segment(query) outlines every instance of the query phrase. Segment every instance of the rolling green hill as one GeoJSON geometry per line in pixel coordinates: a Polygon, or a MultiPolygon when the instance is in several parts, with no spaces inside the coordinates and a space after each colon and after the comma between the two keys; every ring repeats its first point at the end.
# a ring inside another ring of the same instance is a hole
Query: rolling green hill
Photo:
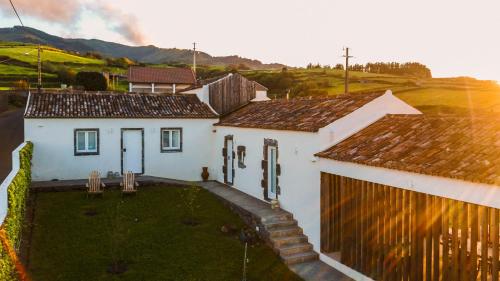
{"type": "MultiPolygon", "coordinates": [[[[173,48],[160,48],[152,45],[146,46],[131,46],[95,39],[71,39],[55,36],[30,27],[15,26],[11,28],[0,28],[0,41],[11,42],[19,42],[36,44],[49,45],[59,49],[82,53],[93,52],[99,53],[105,56],[114,58],[127,57],[136,61],[144,63],[192,63],[193,50],[173,48]]],[[[272,68],[279,69],[285,65],[278,64],[265,64],[257,60],[239,57],[240,56],[212,56],[203,52],[197,52],[197,60],[199,64],[228,66],[243,64],[252,69],[268,69],[272,68]]]]}
{"type": "MultiPolygon", "coordinates": [[[[487,81],[464,77],[454,78],[420,78],[360,72],[350,72],[350,92],[367,92],[392,90],[394,94],[406,102],[425,112],[457,113],[468,114],[476,112],[500,112],[500,87],[495,81],[487,81]]],[[[286,71],[247,71],[241,72],[249,78],[255,80],[269,88],[270,97],[285,97],[287,92],[291,96],[315,96],[336,95],[344,92],[344,74],[343,70],[323,69],[290,69],[286,71]]]]}
{"type": "MultiPolygon", "coordinates": [[[[90,64],[101,65],[105,64],[105,61],[101,60],[83,57],[67,53],[58,49],[52,48],[47,46],[43,46],[42,53],[43,61],[46,62],[63,63],[68,62],[76,64],[90,64]]],[[[34,45],[21,46],[11,45],[0,45],[0,57],[8,57],[20,61],[35,65],[37,62],[37,51],[38,47],[34,45]]]]}
{"type": "MultiPolygon", "coordinates": [[[[419,78],[408,76],[402,76],[350,71],[350,92],[364,92],[383,91],[390,89],[401,99],[425,112],[455,112],[467,114],[474,112],[500,112],[500,87],[496,82],[478,80],[471,78],[419,78]]],[[[288,92],[291,97],[304,96],[313,96],[336,95],[344,92],[344,74],[343,70],[327,69],[296,69],[264,70],[239,70],[232,67],[216,66],[200,66],[197,70],[198,78],[207,79],[220,76],[230,72],[238,71],[250,79],[257,81],[269,88],[269,97],[274,98],[285,97],[288,92]]],[[[51,47],[43,46],[42,58],[43,62],[43,87],[57,87],[66,82],[61,79],[61,72],[100,71],[106,71],[125,74],[127,66],[117,66],[104,59],[99,59],[83,56],[51,47]]],[[[37,46],[27,44],[11,43],[0,43],[0,61],[8,61],[0,64],[0,89],[6,89],[12,87],[16,81],[27,80],[32,85],[36,83],[37,75],[36,67],[37,51],[37,46]]],[[[126,81],[121,81],[117,90],[126,90],[126,81]]],[[[173,66],[168,64],[157,64],[153,66],[166,67],[173,66]]]]}
{"type": "MultiPolygon", "coordinates": [[[[83,71],[112,72],[112,73],[125,74],[127,65],[121,67],[111,64],[109,60],[87,57],[48,46],[41,46],[42,69],[42,79],[44,87],[60,87],[61,84],[69,84],[61,77],[65,73],[75,73],[83,71]]],[[[7,89],[14,86],[18,81],[23,80],[32,85],[37,82],[37,65],[38,45],[24,44],[9,42],[0,42],[0,89],[7,89]]]]}

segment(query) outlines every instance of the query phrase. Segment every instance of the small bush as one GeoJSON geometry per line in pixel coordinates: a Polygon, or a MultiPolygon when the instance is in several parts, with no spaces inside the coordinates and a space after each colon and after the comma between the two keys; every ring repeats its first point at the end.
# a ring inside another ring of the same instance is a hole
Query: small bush
{"type": "MultiPolygon", "coordinates": [[[[31,181],[31,163],[33,147],[32,143],[28,143],[20,152],[20,170],[12,182],[8,187],[8,209],[7,216],[1,227],[1,228],[5,230],[8,242],[16,249],[20,247],[21,233],[25,214],[26,202],[31,181]]],[[[15,268],[6,251],[3,247],[0,247],[0,280],[17,280],[15,268]]]]}

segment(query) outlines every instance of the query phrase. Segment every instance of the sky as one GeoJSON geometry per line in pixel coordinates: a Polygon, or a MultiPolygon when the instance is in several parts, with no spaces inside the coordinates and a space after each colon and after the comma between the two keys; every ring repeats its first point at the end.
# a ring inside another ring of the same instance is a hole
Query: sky
{"type": "MultiPolygon", "coordinates": [[[[166,48],[192,48],[192,42],[197,42],[199,50],[218,56],[235,55],[261,60],[266,63],[277,62],[292,66],[304,66],[310,63],[330,64],[343,63],[342,54],[343,47],[348,46],[353,57],[350,63],[361,63],[381,61],[417,61],[430,67],[434,77],[467,76],[500,81],[500,1],[496,0],[376,0],[255,0],[249,1],[227,0],[156,1],[150,0],[36,0],[13,0],[25,25],[56,35],[74,38],[93,38],[135,45],[154,45],[166,48]]],[[[0,0],[0,27],[8,27],[19,24],[7,0],[0,0]]]]}

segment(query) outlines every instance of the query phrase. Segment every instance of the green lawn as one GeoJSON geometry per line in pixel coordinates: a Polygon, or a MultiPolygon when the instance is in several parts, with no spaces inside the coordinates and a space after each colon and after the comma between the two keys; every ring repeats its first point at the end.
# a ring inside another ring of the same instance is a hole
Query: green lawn
{"type": "MultiPolygon", "coordinates": [[[[96,64],[101,65],[106,63],[102,60],[87,58],[63,52],[59,50],[47,47],[43,47],[42,58],[44,62],[48,61],[56,63],[61,63],[90,64],[96,64]]],[[[0,56],[6,56],[14,59],[32,64],[36,64],[37,60],[37,46],[0,46],[0,56]]]]}
{"type": "MultiPolygon", "coordinates": [[[[137,196],[122,198],[118,191],[106,192],[102,198],[86,198],[84,192],[40,193],[36,195],[35,215],[29,262],[29,270],[34,281],[85,280],[241,280],[244,248],[236,234],[224,234],[219,230],[223,224],[233,224],[239,229],[244,226],[242,221],[207,191],[201,190],[199,194],[197,218],[202,223],[193,227],[182,223],[186,216],[186,208],[180,196],[182,188],[170,187],[151,187],[138,192],[137,196]],[[113,260],[124,260],[129,270],[119,275],[114,275],[107,272],[109,266],[113,260]]],[[[282,263],[269,247],[259,244],[249,248],[248,280],[301,280],[282,263]]]]}

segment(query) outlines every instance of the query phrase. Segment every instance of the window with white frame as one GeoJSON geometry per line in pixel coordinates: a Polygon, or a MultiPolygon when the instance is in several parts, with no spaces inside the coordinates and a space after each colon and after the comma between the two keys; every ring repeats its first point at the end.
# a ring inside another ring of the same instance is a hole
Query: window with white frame
{"type": "Polygon", "coordinates": [[[182,150],[182,128],[162,128],[161,131],[161,152],[181,152],[182,150]]]}
{"type": "Polygon", "coordinates": [[[99,155],[99,129],[76,129],[74,135],[74,152],[76,156],[85,155],[99,155]]]}

